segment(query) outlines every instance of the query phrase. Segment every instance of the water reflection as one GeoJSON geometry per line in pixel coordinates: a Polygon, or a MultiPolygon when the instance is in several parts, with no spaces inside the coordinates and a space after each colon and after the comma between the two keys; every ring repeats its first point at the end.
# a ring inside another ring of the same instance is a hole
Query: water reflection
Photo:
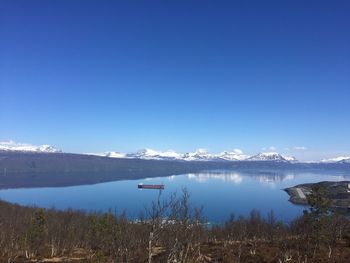
{"type": "MultiPolygon", "coordinates": [[[[196,182],[202,183],[207,182],[211,180],[219,180],[230,183],[239,184],[243,181],[245,176],[248,176],[253,179],[263,184],[275,185],[276,182],[281,182],[287,180],[293,180],[295,177],[295,175],[291,173],[277,173],[263,172],[253,175],[248,173],[228,172],[204,172],[199,174],[191,173],[185,175],[188,179],[198,181],[196,182]]],[[[170,176],[169,179],[174,180],[176,176],[170,176]]]]}
{"type": "Polygon", "coordinates": [[[296,177],[295,176],[294,174],[279,174],[277,175],[256,175],[251,177],[262,184],[264,184],[269,185],[275,187],[277,182],[282,182],[288,180],[292,180],[296,177]]]}
{"type": "Polygon", "coordinates": [[[148,178],[140,180],[128,180],[81,186],[23,189],[10,189],[0,190],[0,198],[7,201],[24,205],[35,205],[41,207],[50,207],[54,206],[59,209],[73,208],[77,209],[105,211],[116,208],[120,211],[127,210],[128,216],[136,218],[143,209],[157,199],[159,192],[150,190],[137,190],[138,182],[146,181],[151,184],[163,184],[166,185],[162,195],[165,199],[175,192],[180,192],[183,187],[187,188],[191,195],[191,200],[195,206],[204,206],[205,217],[211,222],[219,222],[227,219],[231,213],[238,215],[248,215],[253,208],[258,209],[264,216],[272,209],[278,218],[287,221],[302,213],[303,207],[297,206],[288,202],[289,196],[282,189],[299,184],[323,181],[337,181],[350,180],[349,176],[337,173],[321,173],[293,171],[250,171],[208,171],[195,174],[193,173],[175,176],[155,178],[148,178]]]}
{"type": "Polygon", "coordinates": [[[208,173],[192,174],[187,174],[186,177],[191,180],[194,180],[200,183],[209,182],[207,181],[214,180],[220,180],[224,182],[231,182],[236,184],[240,184],[242,182],[243,178],[240,174],[236,173],[212,173],[206,172],[208,173]]]}

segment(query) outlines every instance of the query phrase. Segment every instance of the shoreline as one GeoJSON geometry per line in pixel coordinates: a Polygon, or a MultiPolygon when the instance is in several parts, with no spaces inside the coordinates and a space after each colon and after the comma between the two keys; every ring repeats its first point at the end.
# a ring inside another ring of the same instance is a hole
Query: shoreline
{"type": "Polygon", "coordinates": [[[289,200],[291,203],[299,205],[308,205],[307,196],[312,192],[312,188],[316,186],[320,187],[324,190],[326,195],[331,201],[331,207],[336,209],[347,210],[346,212],[350,212],[350,190],[349,192],[350,181],[330,182],[332,181],[321,181],[323,182],[301,184],[291,187],[282,190],[287,192],[290,197],[289,200]]]}

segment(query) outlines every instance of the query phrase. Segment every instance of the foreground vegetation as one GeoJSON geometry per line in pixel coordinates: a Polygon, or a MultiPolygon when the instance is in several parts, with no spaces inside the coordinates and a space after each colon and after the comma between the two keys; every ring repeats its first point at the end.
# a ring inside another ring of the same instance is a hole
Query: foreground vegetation
{"type": "Polygon", "coordinates": [[[266,217],[262,217],[256,209],[247,217],[237,217],[233,215],[223,225],[208,226],[202,215],[202,209],[191,207],[189,193],[184,189],[181,196],[172,195],[167,201],[160,197],[141,214],[138,221],[128,221],[125,214],[116,214],[111,211],[107,213],[88,213],[70,210],[62,211],[23,207],[0,201],[0,262],[7,262],[194,262],[321,262],[347,262],[350,257],[350,223],[348,218],[330,211],[330,203],[320,189],[314,189],[309,198],[310,209],[305,211],[304,215],[288,224],[277,221],[272,211],[266,217]]]}

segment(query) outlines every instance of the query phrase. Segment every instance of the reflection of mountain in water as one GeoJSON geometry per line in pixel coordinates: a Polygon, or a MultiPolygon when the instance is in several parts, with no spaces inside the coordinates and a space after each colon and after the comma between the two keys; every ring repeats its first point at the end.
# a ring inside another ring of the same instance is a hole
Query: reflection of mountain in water
{"type": "MultiPolygon", "coordinates": [[[[273,184],[278,182],[282,182],[287,180],[291,180],[295,179],[296,175],[296,174],[289,172],[284,172],[286,173],[280,172],[259,172],[254,174],[250,174],[251,177],[261,183],[266,184],[273,184]]],[[[337,176],[333,176],[332,180],[337,181],[347,180],[350,178],[347,176],[339,175],[337,176]]],[[[298,175],[301,176],[301,174],[298,175]]]]}
{"type": "Polygon", "coordinates": [[[188,179],[192,180],[196,180],[198,182],[205,182],[209,180],[220,180],[226,182],[232,182],[236,184],[238,184],[242,182],[242,180],[243,180],[241,175],[237,173],[201,173],[199,174],[188,174],[186,175],[188,179]]]}
{"type": "Polygon", "coordinates": [[[261,183],[265,183],[270,184],[278,182],[281,182],[287,180],[293,180],[295,176],[293,175],[295,174],[277,174],[273,175],[269,174],[270,175],[256,175],[251,177],[261,183]]]}
{"type": "Polygon", "coordinates": [[[208,173],[188,174],[186,175],[188,179],[195,180],[198,182],[205,182],[209,180],[220,180],[226,182],[232,182],[238,184],[242,182],[244,176],[248,176],[261,183],[268,184],[272,184],[276,182],[281,182],[287,180],[293,180],[295,177],[295,175],[291,173],[264,172],[247,173],[228,172],[206,172],[208,173]]]}
{"type": "MultiPolygon", "coordinates": [[[[297,175],[302,176],[301,174],[291,172],[275,171],[239,171],[232,172],[225,170],[226,171],[218,170],[213,171],[209,171],[200,173],[191,173],[183,175],[190,180],[193,180],[200,183],[204,183],[213,180],[225,182],[229,183],[240,184],[244,179],[244,177],[248,177],[262,184],[274,186],[278,183],[282,182],[296,179],[297,175]]],[[[336,176],[332,176],[335,181],[349,180],[349,177],[340,175],[336,176]]],[[[167,178],[170,180],[175,180],[177,176],[174,175],[167,178]]],[[[308,175],[307,173],[303,175],[308,175]]]]}

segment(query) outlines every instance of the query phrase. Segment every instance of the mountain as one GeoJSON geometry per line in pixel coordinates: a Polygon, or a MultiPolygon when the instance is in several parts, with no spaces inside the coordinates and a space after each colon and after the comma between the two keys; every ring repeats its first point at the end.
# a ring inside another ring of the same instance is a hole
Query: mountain
{"type": "Polygon", "coordinates": [[[298,162],[298,161],[295,157],[291,156],[284,156],[283,154],[283,158],[290,162],[298,162]]]}
{"type": "Polygon", "coordinates": [[[218,159],[216,157],[216,156],[209,153],[204,149],[197,149],[195,152],[191,153],[186,153],[184,154],[182,159],[186,161],[210,161],[218,159]]]}
{"type": "Polygon", "coordinates": [[[350,158],[346,158],[348,159],[345,159],[339,162],[341,163],[345,163],[350,164],[350,158]]]}
{"type": "Polygon", "coordinates": [[[108,152],[104,155],[107,157],[114,158],[124,158],[127,156],[123,153],[117,152],[113,152],[114,151],[110,152],[108,152]]]}
{"type": "Polygon", "coordinates": [[[294,162],[298,161],[295,159],[297,158],[284,156],[278,153],[272,152],[269,152],[265,153],[260,153],[249,158],[246,160],[253,161],[267,161],[284,162],[294,162]]]}
{"type": "Polygon", "coordinates": [[[95,153],[86,153],[87,155],[91,155],[104,157],[115,158],[126,158],[126,154],[118,152],[112,151],[111,152],[95,153]]]}
{"type": "MultiPolygon", "coordinates": [[[[165,160],[188,161],[264,161],[287,162],[298,162],[294,157],[288,157],[275,152],[261,153],[250,157],[246,155],[240,150],[236,149],[229,151],[224,151],[218,154],[212,154],[204,149],[198,149],[194,152],[182,153],[178,153],[172,150],[164,151],[159,151],[147,148],[133,153],[127,153],[127,154],[115,151],[104,152],[100,153],[87,153],[87,155],[93,155],[102,157],[135,159],[154,160],[165,160]]],[[[50,145],[41,145],[37,146],[31,144],[17,143],[13,141],[7,141],[5,142],[0,142],[0,151],[32,152],[43,153],[61,153],[62,151],[50,145]]],[[[350,163],[350,157],[340,157],[321,161],[323,163],[336,163],[334,162],[350,163]]]]}
{"type": "Polygon", "coordinates": [[[249,158],[249,156],[245,155],[244,155],[242,151],[238,149],[236,149],[232,151],[225,151],[215,156],[219,159],[227,161],[243,161],[249,158]]]}
{"type": "Polygon", "coordinates": [[[150,149],[146,148],[138,151],[135,153],[130,153],[125,155],[126,158],[133,158],[151,160],[149,159],[158,160],[179,160],[183,159],[183,154],[176,153],[176,152],[171,150],[163,152],[150,149]]]}
{"type": "Polygon", "coordinates": [[[194,152],[184,153],[186,154],[178,153],[171,150],[163,152],[147,148],[138,151],[134,153],[125,154],[117,152],[108,152],[97,154],[89,154],[94,155],[106,157],[117,158],[142,159],[147,160],[167,160],[190,161],[266,161],[289,162],[294,162],[298,161],[293,157],[284,156],[278,153],[260,153],[256,155],[251,157],[244,155],[242,151],[238,149],[235,149],[231,151],[224,151],[218,154],[213,154],[209,153],[204,149],[198,149],[194,152]]]}
{"type": "Polygon", "coordinates": [[[52,153],[57,153],[61,152],[61,150],[49,145],[40,145],[38,146],[29,144],[17,143],[13,141],[6,141],[4,142],[0,142],[0,151],[8,151],[27,152],[33,152],[52,153]]]}
{"type": "Polygon", "coordinates": [[[350,163],[350,157],[347,157],[342,156],[338,157],[329,159],[325,159],[320,162],[324,163],[350,163]]]}
{"type": "Polygon", "coordinates": [[[163,152],[150,149],[143,149],[134,153],[130,153],[125,155],[126,158],[150,159],[161,160],[172,160],[195,161],[220,161],[224,160],[229,161],[237,161],[244,160],[248,157],[245,155],[241,151],[237,149],[233,151],[225,151],[219,154],[212,154],[208,153],[205,149],[198,149],[194,152],[185,153],[185,154],[175,152],[171,150],[163,152]]]}

